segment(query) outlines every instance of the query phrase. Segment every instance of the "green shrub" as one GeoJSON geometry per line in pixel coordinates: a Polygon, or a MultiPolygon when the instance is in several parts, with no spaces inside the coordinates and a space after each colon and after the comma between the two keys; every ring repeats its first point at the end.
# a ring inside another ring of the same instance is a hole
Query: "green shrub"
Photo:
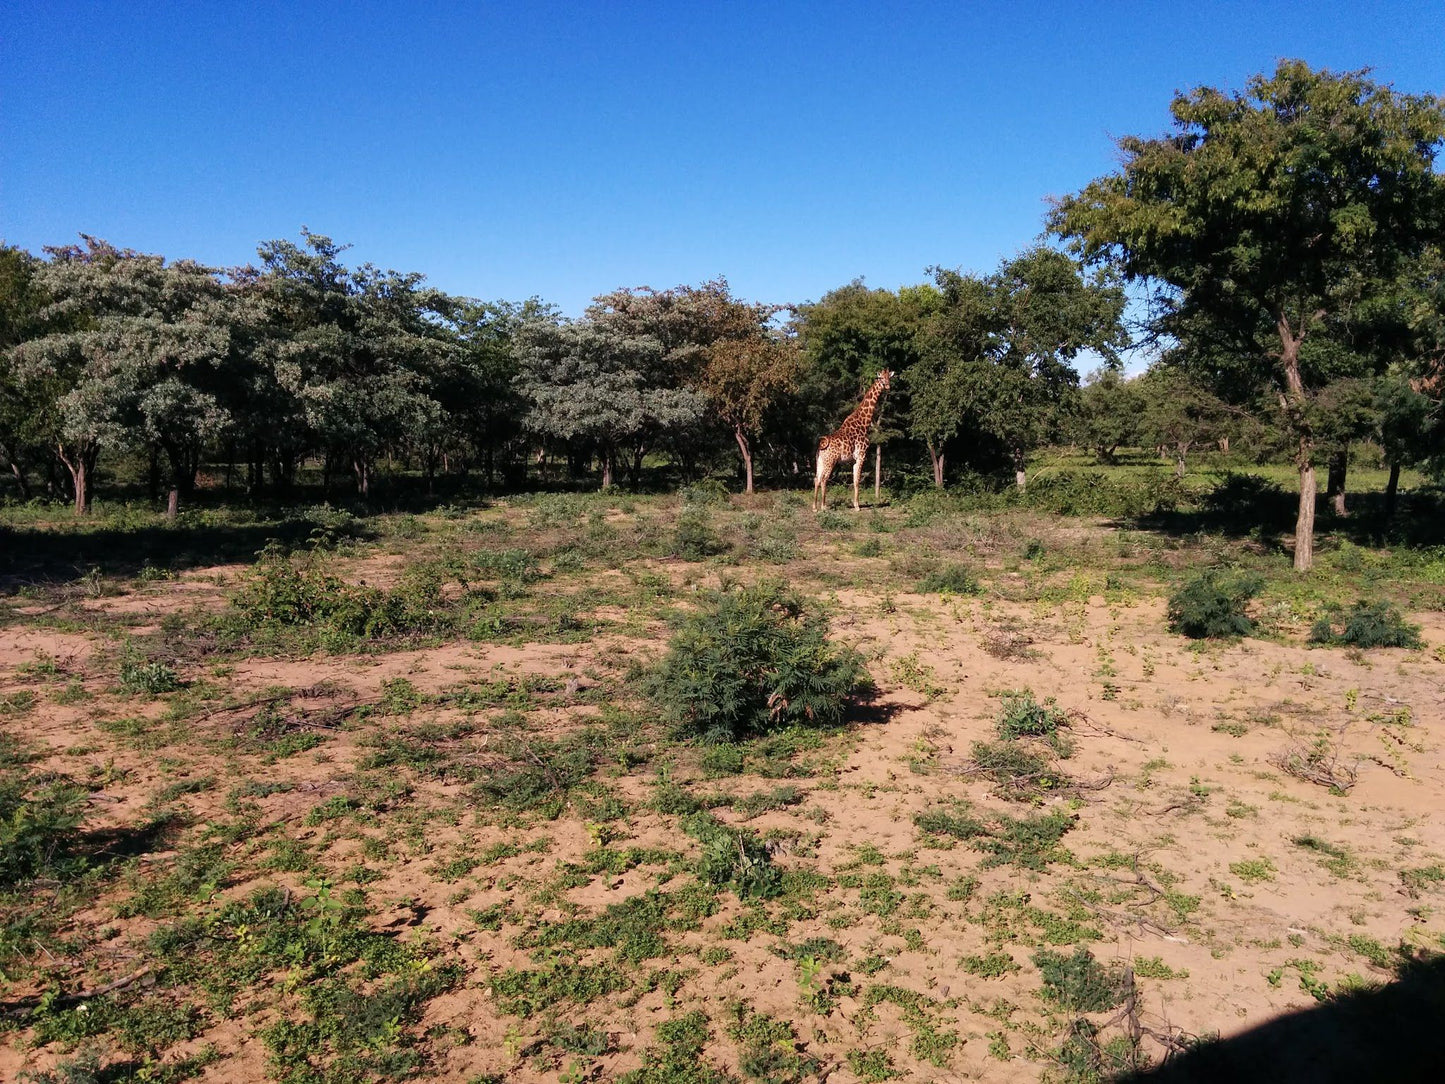
{"type": "Polygon", "coordinates": [[[1422,645],[1419,626],[1409,624],[1392,604],[1384,600],[1359,600],[1347,613],[1337,606],[1331,606],[1313,626],[1310,637],[1311,642],[1365,648],[1388,647],[1418,648],[1422,645]]]}
{"type": "Polygon", "coordinates": [[[85,791],[63,776],[14,771],[0,772],[0,888],[24,883],[41,876],[63,878],[73,868],[72,848],[83,816],[86,797],[85,791]]]}
{"type": "Polygon", "coordinates": [[[952,594],[972,596],[981,593],[981,586],[971,570],[960,564],[947,564],[928,573],[920,583],[920,591],[924,593],[952,594]]]}
{"type": "Polygon", "coordinates": [[[122,664],[120,671],[120,682],[123,689],[131,693],[145,693],[151,695],[158,695],[181,688],[181,683],[174,669],[165,663],[128,661],[122,664]]]}
{"type": "Polygon", "coordinates": [[[679,516],[673,533],[672,554],[687,561],[698,561],[723,552],[726,547],[713,531],[705,511],[700,508],[686,508],[679,516]]]}
{"type": "Polygon", "coordinates": [[[681,822],[684,832],[700,842],[702,851],[697,868],[698,878],[712,885],[729,887],[741,898],[767,898],[777,895],[781,888],[781,871],[773,865],[767,850],[756,834],[748,830],[730,828],[708,813],[700,812],[688,816],[681,822]]]}
{"type": "Polygon", "coordinates": [[[1255,627],[1246,612],[1247,603],[1263,588],[1263,581],[1257,576],[1246,574],[1222,575],[1214,571],[1208,571],[1196,577],[1169,597],[1167,614],[1170,630],[1192,638],[1230,638],[1249,635],[1255,627]]]}
{"type": "Polygon", "coordinates": [[[245,632],[269,626],[312,627],[344,636],[373,637],[442,630],[451,626],[453,618],[441,598],[442,577],[435,568],[414,572],[404,589],[390,592],[364,585],[353,585],[326,571],[318,551],[294,562],[280,547],[272,545],[263,550],[255,567],[232,599],[232,616],[245,632]]]}
{"type": "Polygon", "coordinates": [[[697,612],[689,616],[671,642],[667,654],[649,673],[644,690],[676,732],[711,742],[732,741],[793,726],[828,726],[840,723],[849,700],[869,684],[862,658],[855,650],[832,643],[828,638],[828,620],[796,594],[779,586],[767,584],[747,587],[729,586],[705,596],[697,612]]]}
{"type": "Polygon", "coordinates": [[[1028,737],[1050,739],[1056,738],[1060,729],[1069,725],[1067,714],[1057,707],[1055,699],[1050,697],[1042,704],[1037,702],[1032,691],[1027,689],[1005,696],[995,725],[1000,739],[1013,740],[1028,737]]]}
{"type": "Polygon", "coordinates": [[[1065,1009],[1078,1012],[1102,1012],[1115,1007],[1123,1001],[1123,977],[1119,967],[1107,968],[1100,964],[1088,949],[1079,946],[1071,957],[1046,949],[1033,954],[1032,960],[1041,972],[1044,997],[1065,1009]]]}

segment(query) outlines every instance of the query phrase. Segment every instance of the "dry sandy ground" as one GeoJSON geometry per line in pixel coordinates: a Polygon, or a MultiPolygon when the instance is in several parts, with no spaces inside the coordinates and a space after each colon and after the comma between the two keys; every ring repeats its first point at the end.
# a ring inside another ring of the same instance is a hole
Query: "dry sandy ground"
{"type": "MultiPolygon", "coordinates": [[[[807,801],[748,822],[755,830],[786,829],[802,841],[776,859],[833,877],[858,865],[861,845],[876,846],[909,902],[901,925],[919,931],[911,946],[876,914],[858,913],[852,888],[831,891],[817,916],[794,923],[788,938],[833,937],[853,960],[878,954],[888,965],[872,980],[926,993],[963,1041],[944,1070],[909,1054],[910,1028],[893,1004],[869,1012],[847,995],[824,1017],[801,1008],[798,966],[778,956],[773,934],[721,942],[716,931],[738,912],[735,903],[675,941],[675,958],[649,962],[693,970],[676,999],[656,990],[625,1008],[597,1004],[570,1015],[616,1033],[615,1051],[599,1059],[603,1079],[637,1066],[658,1022],[699,1005],[714,1017],[713,1063],[735,1070],[736,1049],[724,1036],[723,1007],[731,998],[795,1023],[797,1036],[835,1084],[858,1080],[844,1058],[849,1049],[886,1050],[906,1078],[1022,1082],[1039,1078],[1059,1037],[1030,960],[1039,931],[1023,918],[987,921],[985,900],[1010,892],[1019,907],[1082,911],[1103,936],[1090,947],[1105,962],[1158,958],[1176,977],[1139,979],[1143,1024],[1161,1033],[1230,1034],[1315,1002],[1288,961],[1310,959],[1328,984],[1387,978],[1348,946],[1350,935],[1438,948],[1445,927],[1438,884],[1414,894],[1400,873],[1445,861],[1445,820],[1436,813],[1445,794],[1445,664],[1432,651],[1445,640],[1445,614],[1418,614],[1429,649],[1356,653],[1266,641],[1197,646],[1167,633],[1159,600],[1023,603],[843,593],[834,632],[872,653],[887,721],[859,726],[836,770],[797,782],[807,801]],[[972,742],[992,738],[1000,691],[1027,687],[1070,712],[1076,753],[1063,767],[1087,787],[1043,802],[1079,814],[1065,844],[1078,860],[1037,872],[1007,866],[984,868],[979,850],[931,847],[914,826],[914,814],[958,798],[985,810],[1024,812],[967,769],[972,742]],[[1357,781],[1341,795],[1281,771],[1280,758],[1325,734],[1357,781]],[[1022,969],[988,980],[963,971],[959,958],[1003,949],[1022,969]],[[1324,841],[1349,857],[1329,869],[1326,854],[1293,842],[1305,836],[1324,841]],[[726,963],[703,966],[697,952],[720,943],[732,951],[726,963]],[[950,898],[949,887],[970,876],[980,881],[966,899],[950,898]],[[1160,897],[1198,898],[1182,915],[1160,897]]],[[[530,885],[592,846],[584,818],[570,814],[523,834],[551,837],[551,850],[505,859],[457,885],[429,873],[448,848],[515,838],[517,831],[469,823],[429,827],[430,854],[398,858],[368,890],[382,924],[423,914],[417,926],[467,965],[467,983],[429,1003],[425,1025],[446,1024],[473,1040],[435,1051],[433,1080],[461,1082],[491,1072],[519,1081],[557,1079],[557,1068],[515,1056],[537,1025],[498,1014],[485,980],[528,957],[509,942],[516,929],[480,933],[467,912],[503,900],[524,911],[530,885]]],[[[86,668],[98,645],[87,637],[13,628],[0,631],[0,692],[53,689],[17,669],[47,655],[97,697],[68,707],[45,701],[23,721],[25,736],[56,751],[48,766],[116,778],[94,794],[94,826],[134,823],[155,791],[178,778],[161,751],[130,750],[95,728],[97,717],[159,710],[114,697],[110,677],[86,668]]],[[[605,636],[587,645],[457,645],[371,657],[241,661],[227,679],[234,695],[334,681],[338,698],[375,696],[385,680],[404,676],[424,692],[502,673],[563,677],[611,671],[640,645],[605,636]]],[[[320,747],[265,769],[296,788],[261,800],[266,819],[313,843],[328,830],[302,824],[310,807],[349,788],[359,735],[343,729],[320,747]]],[[[241,1016],[216,1026],[185,1049],[212,1041],[226,1055],[203,1075],[214,1082],[265,1078],[265,1052],[253,1035],[269,1018],[241,1016]]],[[[591,910],[652,887],[655,877],[641,868],[570,891],[571,902],[591,910]]],[[[233,763],[188,748],[182,775],[220,775],[225,785],[186,800],[199,820],[217,814],[233,763]]],[[[629,819],[627,846],[690,847],[665,818],[640,810],[629,819]]],[[[77,921],[118,925],[121,946],[147,933],[146,920],[114,923],[103,904],[77,921]]],[[[169,613],[164,584],[142,598],[107,602],[137,613],[169,613]]],[[[548,724],[565,730],[591,711],[558,698],[548,724]]],[[[32,1055],[0,1045],[0,1079],[14,1080],[32,1055]]],[[[652,778],[624,777],[616,786],[631,803],[646,801],[652,778]]],[[[324,855],[332,869],[356,858],[356,840],[338,839],[324,855]]],[[[418,789],[439,802],[462,799],[464,788],[428,783],[418,789]]],[[[759,791],[777,783],[745,776],[712,785],[759,791]]],[[[556,904],[532,917],[541,922],[565,917],[556,904]]],[[[33,1064],[53,1064],[58,1052],[45,1050],[33,1064]]],[[[224,715],[195,726],[228,726],[224,715]]]]}

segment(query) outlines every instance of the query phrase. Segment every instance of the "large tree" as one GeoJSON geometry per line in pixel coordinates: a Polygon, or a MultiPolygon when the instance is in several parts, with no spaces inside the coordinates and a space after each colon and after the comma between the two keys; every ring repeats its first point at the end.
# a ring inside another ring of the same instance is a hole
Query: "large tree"
{"type": "Polygon", "coordinates": [[[1073,363],[1082,355],[1092,354],[1111,364],[1126,341],[1122,320],[1125,294],[1103,271],[1087,276],[1070,256],[1039,245],[1007,261],[985,280],[942,269],[935,272],[943,301],[923,332],[920,364],[909,380],[915,396],[924,397],[911,408],[914,432],[928,443],[937,484],[942,484],[942,443],[965,425],[1000,445],[1011,461],[1018,487],[1025,486],[1027,457],[1035,448],[1061,434],[1079,377],[1073,363]]]}
{"type": "Polygon", "coordinates": [[[161,257],[121,249],[87,236],[83,245],[47,249],[50,258],[36,273],[36,281],[47,297],[43,332],[13,350],[22,379],[56,391],[55,451],[71,473],[76,513],[89,509],[93,471],[101,450],[146,447],[165,454],[172,468],[168,515],[175,516],[179,496],[192,488],[202,448],[225,427],[230,418],[218,392],[231,347],[224,290],[215,272],[187,260],[168,263],[161,257]]]}
{"type": "Polygon", "coordinates": [[[1154,283],[1154,328],[1184,341],[1207,337],[1214,346],[1193,356],[1210,359],[1220,389],[1251,397],[1266,380],[1274,386],[1289,428],[1301,483],[1293,564],[1302,571],[1312,564],[1315,501],[1315,435],[1310,423],[1310,399],[1332,377],[1357,374],[1322,372],[1311,364],[1309,343],[1318,336],[1347,337],[1349,325],[1397,280],[1402,268],[1441,232],[1445,185],[1434,169],[1435,155],[1445,135],[1445,100],[1432,95],[1405,95],[1371,81],[1364,72],[1334,73],[1291,60],[1281,62],[1273,75],[1253,77],[1243,94],[1202,87],[1172,100],[1173,133],[1156,138],[1122,137],[1122,167],[1053,206],[1050,228],[1071,241],[1086,260],[1118,267],[1128,278],[1154,283]]]}

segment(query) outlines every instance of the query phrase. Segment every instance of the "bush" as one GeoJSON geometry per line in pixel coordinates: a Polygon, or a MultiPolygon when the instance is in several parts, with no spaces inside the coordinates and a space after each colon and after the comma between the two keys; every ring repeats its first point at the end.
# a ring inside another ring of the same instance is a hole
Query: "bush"
{"type": "Polygon", "coordinates": [[[966,595],[978,595],[981,590],[979,582],[968,567],[959,564],[949,564],[929,572],[920,583],[920,592],[927,593],[966,595]]]}
{"type": "Polygon", "coordinates": [[[702,851],[697,868],[699,878],[710,885],[730,887],[740,898],[768,898],[777,895],[781,888],[781,871],[773,865],[766,848],[754,833],[746,829],[732,829],[707,812],[697,812],[686,817],[682,823],[684,832],[700,842],[702,851]]]}
{"type": "Polygon", "coordinates": [[[64,878],[72,865],[72,846],[84,813],[86,792],[65,777],[14,771],[0,772],[0,887],[11,887],[41,876],[64,878]]]}
{"type": "Polygon", "coordinates": [[[1068,715],[1057,707],[1055,699],[1050,697],[1042,704],[1037,702],[1032,691],[1026,689],[1005,696],[996,723],[997,734],[1001,739],[1014,740],[1026,737],[1052,739],[1056,737],[1060,728],[1069,726],[1068,715]]]}
{"type": "Polygon", "coordinates": [[[712,529],[706,513],[701,508],[687,508],[679,515],[673,534],[672,553],[683,560],[698,561],[723,552],[726,547],[712,529]]]}
{"type": "Polygon", "coordinates": [[[1419,626],[1408,623],[1391,603],[1384,600],[1359,600],[1347,613],[1337,606],[1331,606],[1313,626],[1310,637],[1311,642],[1364,648],[1387,647],[1419,648],[1422,644],[1419,626]]]}
{"type": "Polygon", "coordinates": [[[1247,603],[1263,588],[1263,581],[1257,576],[1246,574],[1227,576],[1208,570],[1192,580],[1170,596],[1167,613],[1170,630],[1192,638],[1231,638],[1249,635],[1255,627],[1246,612],[1247,603]]]}
{"type": "Polygon", "coordinates": [[[126,692],[157,695],[176,690],[182,686],[174,669],[166,664],[154,661],[145,663],[137,662],[124,662],[120,670],[120,684],[126,692]]]}
{"type": "Polygon", "coordinates": [[[711,742],[732,741],[793,726],[828,726],[840,723],[849,699],[870,685],[862,657],[855,650],[832,643],[828,638],[828,621],[800,597],[776,584],[746,587],[729,586],[705,596],[698,611],[685,620],[663,659],[650,672],[644,689],[669,724],[682,736],[696,736],[711,742]]]}
{"type": "Polygon", "coordinates": [[[316,551],[297,563],[274,544],[263,550],[255,568],[232,599],[232,614],[247,631],[269,626],[312,627],[350,636],[371,637],[444,630],[452,625],[452,617],[441,598],[441,576],[432,569],[413,576],[406,589],[390,592],[369,586],[351,584],[326,571],[316,551]]]}

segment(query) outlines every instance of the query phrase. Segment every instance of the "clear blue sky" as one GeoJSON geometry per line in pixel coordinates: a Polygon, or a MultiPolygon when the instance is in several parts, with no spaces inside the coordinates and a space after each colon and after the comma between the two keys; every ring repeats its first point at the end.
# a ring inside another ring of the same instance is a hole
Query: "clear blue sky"
{"type": "Polygon", "coordinates": [[[35,250],[88,232],[132,248],[227,266],[253,260],[257,241],[313,229],[355,246],[349,258],[422,273],[445,290],[489,299],[540,296],[576,315],[592,295],[621,285],[669,286],[725,274],[741,297],[780,302],[811,300],[857,276],[887,288],[922,280],[931,263],[985,270],[1038,235],[1047,196],[1075,190],[1114,164],[1112,136],[1164,131],[1170,94],[1203,83],[1236,88],[1284,55],[1335,69],[1369,67],[1400,90],[1445,92],[1445,2],[1387,3],[608,3],[76,3],[9,0],[0,11],[0,238],[35,250]]]}

